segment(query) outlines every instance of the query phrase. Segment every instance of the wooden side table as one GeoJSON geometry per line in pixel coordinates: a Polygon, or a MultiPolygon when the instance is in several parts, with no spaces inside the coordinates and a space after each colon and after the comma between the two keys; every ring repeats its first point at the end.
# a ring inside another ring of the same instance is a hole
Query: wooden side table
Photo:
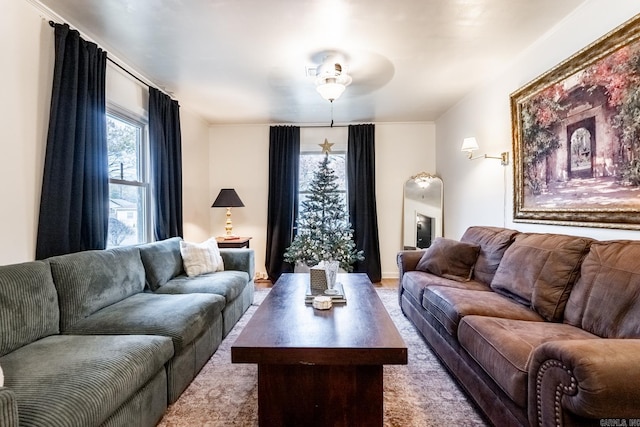
{"type": "Polygon", "coordinates": [[[219,248],[249,248],[249,242],[252,237],[240,237],[233,239],[226,239],[223,237],[215,237],[219,248]]]}

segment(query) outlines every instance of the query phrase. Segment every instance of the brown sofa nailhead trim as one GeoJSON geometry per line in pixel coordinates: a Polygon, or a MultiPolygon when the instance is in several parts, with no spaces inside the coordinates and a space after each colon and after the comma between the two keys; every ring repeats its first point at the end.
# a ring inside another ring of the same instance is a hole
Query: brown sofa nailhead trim
{"type": "Polygon", "coordinates": [[[561,426],[561,399],[563,395],[575,395],[577,391],[577,382],[570,369],[558,361],[554,360],[548,360],[543,363],[538,371],[536,382],[537,407],[538,421],[538,425],[542,427],[541,391],[542,378],[548,369],[559,368],[566,371],[566,372],[570,378],[570,383],[568,386],[561,383],[558,384],[556,388],[554,403],[554,407],[556,426],[561,426]]]}

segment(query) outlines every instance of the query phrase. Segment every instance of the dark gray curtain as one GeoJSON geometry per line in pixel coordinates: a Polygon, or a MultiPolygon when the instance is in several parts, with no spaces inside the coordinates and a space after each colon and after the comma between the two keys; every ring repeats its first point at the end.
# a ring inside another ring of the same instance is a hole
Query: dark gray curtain
{"type": "Polygon", "coordinates": [[[182,180],[181,139],[179,103],[155,88],[149,87],[149,125],[151,182],[154,199],[153,210],[154,236],[157,241],[172,237],[183,236],[182,180]]]}
{"type": "Polygon", "coordinates": [[[283,260],[284,253],[293,240],[295,223],[298,209],[299,161],[300,151],[300,128],[293,126],[271,126],[270,131],[269,162],[269,184],[266,253],[265,265],[270,280],[275,283],[283,272],[292,272],[292,266],[283,260]]]}
{"type": "Polygon", "coordinates": [[[349,218],[354,230],[354,241],[358,250],[363,250],[365,259],[355,263],[354,272],[366,272],[372,282],[379,282],[381,278],[381,270],[376,201],[375,186],[375,127],[372,123],[363,125],[350,125],[348,131],[347,168],[349,218]]]}
{"type": "Polygon", "coordinates": [[[105,249],[108,233],[109,195],[107,159],[105,86],[106,62],[107,53],[95,45],[82,39],[77,31],[71,30],[68,25],[55,24],[55,59],[52,94],[40,207],[36,249],[36,260],[57,255],[93,249],[105,249]]]}

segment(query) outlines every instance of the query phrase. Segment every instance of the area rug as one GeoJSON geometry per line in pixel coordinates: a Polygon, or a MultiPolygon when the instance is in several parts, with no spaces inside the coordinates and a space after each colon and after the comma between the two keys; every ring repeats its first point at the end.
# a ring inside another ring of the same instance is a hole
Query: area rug
{"type": "MultiPolygon", "coordinates": [[[[384,427],[477,426],[487,425],[438,361],[409,321],[404,317],[398,305],[397,292],[392,289],[376,288],[380,297],[408,347],[408,365],[390,365],[384,367],[384,427]]],[[[269,290],[258,289],[254,303],[221,344],[217,351],[177,401],[169,407],[159,426],[164,427],[191,427],[195,426],[212,427],[234,426],[251,427],[258,426],[257,411],[257,366],[247,364],[230,364],[230,348],[269,290]]]]}

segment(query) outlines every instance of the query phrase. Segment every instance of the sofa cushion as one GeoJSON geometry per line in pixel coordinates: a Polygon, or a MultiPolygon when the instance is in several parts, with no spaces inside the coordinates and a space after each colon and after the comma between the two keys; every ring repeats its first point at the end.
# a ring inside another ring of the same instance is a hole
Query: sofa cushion
{"type": "Polygon", "coordinates": [[[567,324],[547,322],[536,322],[481,316],[465,316],[459,324],[458,333],[459,343],[508,396],[518,405],[524,408],[527,404],[528,374],[530,355],[536,347],[545,342],[557,340],[584,339],[598,339],[597,336],[567,324]]]}
{"type": "Polygon", "coordinates": [[[81,252],[49,258],[54,283],[58,291],[60,310],[60,329],[64,332],[76,322],[91,315],[99,310],[144,290],[145,282],[145,273],[138,247],[124,247],[105,250],[97,250],[81,252]]]}
{"type": "Polygon", "coordinates": [[[512,243],[518,231],[499,227],[479,226],[473,226],[468,228],[460,239],[462,242],[473,243],[480,246],[480,251],[473,272],[473,278],[487,284],[491,284],[496,271],[505,251],[512,243]]]}
{"type": "Polygon", "coordinates": [[[555,234],[548,234],[522,233],[517,235],[514,242],[505,252],[491,284],[492,289],[498,292],[514,298],[526,305],[531,307],[548,321],[559,321],[563,319],[564,309],[572,288],[579,273],[581,263],[589,249],[592,239],[586,238],[555,234]]]}
{"type": "Polygon", "coordinates": [[[0,267],[0,356],[8,353],[40,338],[59,333],[59,316],[58,297],[47,262],[38,261],[9,265],[0,267]]]}
{"type": "Polygon", "coordinates": [[[480,248],[478,245],[438,237],[424,253],[416,266],[416,270],[428,272],[436,275],[454,280],[458,280],[465,281],[471,279],[472,270],[478,256],[480,248]]]}
{"type": "Polygon", "coordinates": [[[154,291],[174,277],[180,275],[183,271],[182,257],[180,250],[181,237],[176,237],[139,246],[140,254],[144,266],[147,286],[150,290],[154,291]]]}
{"type": "Polygon", "coordinates": [[[162,295],[147,293],[139,293],[102,309],[92,315],[77,322],[64,332],[68,334],[96,335],[131,334],[162,335],[173,339],[176,354],[190,344],[219,317],[225,304],[223,296],[208,294],[162,295]]]}
{"type": "Polygon", "coordinates": [[[220,248],[220,254],[223,261],[225,270],[240,271],[246,272],[252,281],[255,274],[255,254],[253,249],[245,248],[220,248]]]}
{"type": "Polygon", "coordinates": [[[481,291],[492,291],[488,285],[472,280],[464,282],[457,281],[441,277],[428,273],[420,271],[407,271],[402,277],[402,288],[415,299],[418,303],[422,303],[424,291],[427,286],[443,286],[464,289],[469,289],[481,291]]]}
{"type": "Polygon", "coordinates": [[[431,286],[425,290],[422,305],[445,329],[451,336],[456,336],[459,323],[464,316],[473,315],[489,316],[532,321],[545,321],[542,317],[532,310],[508,298],[497,293],[447,287],[431,286]]]}
{"type": "Polygon", "coordinates": [[[0,362],[6,369],[6,384],[17,397],[21,425],[38,426],[100,426],[142,387],[158,374],[164,375],[164,365],[171,359],[173,352],[171,340],[166,337],[129,335],[125,336],[72,336],[56,335],[39,340],[0,358],[0,362]]]}
{"type": "Polygon", "coordinates": [[[640,338],[640,242],[636,241],[593,242],[590,251],[582,263],[581,274],[570,296],[565,313],[566,322],[605,338],[640,338]]]}
{"type": "Polygon", "coordinates": [[[183,262],[184,269],[187,275],[191,277],[224,270],[224,264],[220,254],[216,239],[212,238],[202,243],[193,243],[184,241],[180,241],[180,250],[183,262]]]}
{"type": "Polygon", "coordinates": [[[163,294],[209,293],[223,296],[227,302],[230,302],[240,295],[249,281],[249,277],[246,272],[238,271],[222,271],[194,277],[182,275],[171,280],[165,285],[157,290],[156,293],[163,294]]]}

